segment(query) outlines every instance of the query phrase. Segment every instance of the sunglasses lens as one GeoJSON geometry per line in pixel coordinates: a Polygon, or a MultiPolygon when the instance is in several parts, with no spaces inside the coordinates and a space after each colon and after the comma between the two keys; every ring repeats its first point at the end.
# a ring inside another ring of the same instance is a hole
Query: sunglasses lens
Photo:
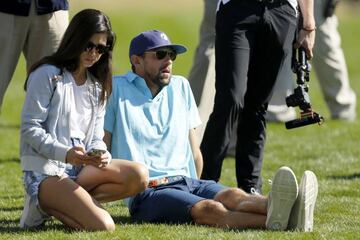
{"type": "Polygon", "coordinates": [[[177,53],[173,51],[172,51],[168,53],[171,60],[174,61],[176,59],[177,53]]]}
{"type": "Polygon", "coordinates": [[[97,52],[97,53],[102,54],[108,51],[108,47],[100,44],[97,45],[91,42],[90,42],[86,45],[85,50],[85,51],[89,52],[93,50],[95,48],[97,52]]]}
{"type": "Polygon", "coordinates": [[[156,54],[157,59],[160,60],[164,59],[168,54],[170,58],[173,62],[176,58],[176,54],[177,56],[176,52],[172,51],[159,50],[155,52],[156,54]]]}
{"type": "Polygon", "coordinates": [[[106,52],[108,48],[106,46],[102,45],[97,45],[97,47],[96,48],[98,53],[101,54],[105,53],[106,52]]]}
{"type": "Polygon", "coordinates": [[[160,60],[164,59],[167,55],[167,51],[158,50],[160,51],[156,51],[156,56],[158,60],[160,60]]]}
{"type": "Polygon", "coordinates": [[[96,47],[97,46],[93,43],[92,42],[88,42],[85,48],[85,51],[89,52],[93,50],[95,46],[96,47]]]}

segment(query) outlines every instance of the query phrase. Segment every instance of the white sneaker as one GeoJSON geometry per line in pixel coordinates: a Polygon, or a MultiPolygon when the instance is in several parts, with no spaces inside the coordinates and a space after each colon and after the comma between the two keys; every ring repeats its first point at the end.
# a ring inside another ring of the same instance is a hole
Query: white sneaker
{"type": "Polygon", "coordinates": [[[316,176],[312,171],[305,171],[300,183],[299,190],[299,194],[297,199],[291,212],[290,218],[289,220],[288,229],[294,230],[298,230],[307,232],[311,232],[313,229],[313,215],[317,196],[318,192],[318,184],[316,176]]]}
{"type": "Polygon", "coordinates": [[[276,173],[272,182],[271,190],[269,194],[268,205],[268,209],[266,223],[266,228],[270,230],[284,230],[288,227],[288,222],[291,211],[298,195],[298,186],[295,174],[293,172],[289,167],[284,166],[279,169],[276,173]]]}
{"type": "Polygon", "coordinates": [[[43,224],[45,220],[49,218],[49,216],[41,211],[38,207],[36,203],[36,199],[35,201],[30,195],[26,194],[23,212],[20,221],[20,228],[26,229],[39,227],[43,224]]]}
{"type": "Polygon", "coordinates": [[[267,113],[265,117],[268,123],[269,122],[286,122],[291,120],[296,119],[297,115],[295,109],[291,107],[287,107],[284,103],[284,105],[269,105],[267,111],[267,113]]]}

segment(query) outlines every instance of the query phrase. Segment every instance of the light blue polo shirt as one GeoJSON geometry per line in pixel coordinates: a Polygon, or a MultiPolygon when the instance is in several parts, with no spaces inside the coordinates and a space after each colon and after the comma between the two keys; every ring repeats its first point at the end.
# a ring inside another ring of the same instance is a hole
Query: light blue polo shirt
{"type": "Polygon", "coordinates": [[[200,125],[201,121],[188,80],[180,76],[172,76],[169,85],[166,86],[153,98],[149,88],[147,86],[145,80],[132,72],[128,72],[126,75],[116,76],[113,79],[113,89],[107,104],[105,119],[105,130],[112,133],[111,152],[113,158],[127,159],[145,164],[148,168],[150,173],[150,179],[159,178],[167,176],[182,175],[194,178],[197,178],[194,160],[189,140],[189,130],[200,125]]]}

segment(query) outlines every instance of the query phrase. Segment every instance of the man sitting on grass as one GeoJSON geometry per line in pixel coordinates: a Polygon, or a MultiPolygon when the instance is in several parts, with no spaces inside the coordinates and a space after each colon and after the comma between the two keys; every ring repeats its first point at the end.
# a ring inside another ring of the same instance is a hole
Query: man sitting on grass
{"type": "Polygon", "coordinates": [[[129,200],[129,207],[130,213],[133,219],[141,222],[194,223],[224,228],[266,228],[274,230],[283,230],[289,228],[310,231],[313,225],[313,213],[317,192],[317,183],[315,175],[309,171],[305,172],[299,190],[295,175],[289,167],[283,167],[278,170],[274,178],[269,198],[256,194],[249,194],[238,188],[229,188],[215,182],[197,179],[202,169],[202,156],[193,130],[201,123],[193,96],[187,80],[180,76],[172,75],[172,67],[177,55],[186,51],[185,46],[172,44],[166,34],[160,31],[152,30],[140,34],[133,39],[130,45],[129,56],[133,71],[121,76],[113,77],[113,90],[108,102],[105,119],[105,141],[114,158],[129,159],[133,161],[142,163],[148,167],[150,174],[150,183],[147,189],[129,200]]]}

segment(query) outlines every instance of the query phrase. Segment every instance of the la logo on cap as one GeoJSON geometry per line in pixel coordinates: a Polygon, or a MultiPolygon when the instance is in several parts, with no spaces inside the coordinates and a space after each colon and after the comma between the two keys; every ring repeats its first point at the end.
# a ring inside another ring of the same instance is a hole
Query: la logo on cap
{"type": "Polygon", "coordinates": [[[169,41],[169,40],[166,34],[165,33],[161,33],[160,37],[165,40],[168,41],[169,41]]]}

